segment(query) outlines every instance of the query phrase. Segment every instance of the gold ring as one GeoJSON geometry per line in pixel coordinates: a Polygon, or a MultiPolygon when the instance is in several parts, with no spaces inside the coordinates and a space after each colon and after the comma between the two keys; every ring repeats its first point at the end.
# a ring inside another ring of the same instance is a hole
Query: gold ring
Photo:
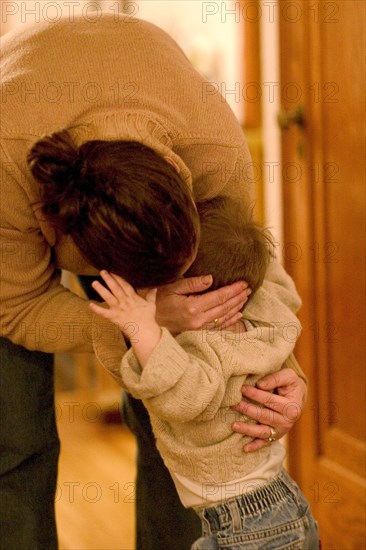
{"type": "Polygon", "coordinates": [[[219,326],[219,320],[217,317],[214,321],[214,328],[218,328],[219,326]]]}
{"type": "Polygon", "coordinates": [[[270,426],[270,429],[271,433],[269,437],[267,439],[268,442],[272,442],[276,441],[277,436],[278,434],[276,429],[270,426]]]}

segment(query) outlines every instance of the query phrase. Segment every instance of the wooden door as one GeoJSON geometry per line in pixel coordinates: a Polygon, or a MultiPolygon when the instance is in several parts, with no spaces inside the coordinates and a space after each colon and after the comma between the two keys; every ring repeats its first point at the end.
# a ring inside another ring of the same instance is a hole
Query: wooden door
{"type": "Polygon", "coordinates": [[[306,410],[290,437],[290,471],[305,493],[319,522],[323,549],[358,550],[366,548],[365,531],[365,229],[365,7],[363,0],[313,1],[303,0],[291,1],[279,0],[281,66],[282,126],[289,126],[282,132],[284,217],[285,244],[283,250],[286,268],[295,280],[303,300],[300,316],[303,326],[303,333],[296,349],[297,358],[309,378],[310,392],[306,410]]]}

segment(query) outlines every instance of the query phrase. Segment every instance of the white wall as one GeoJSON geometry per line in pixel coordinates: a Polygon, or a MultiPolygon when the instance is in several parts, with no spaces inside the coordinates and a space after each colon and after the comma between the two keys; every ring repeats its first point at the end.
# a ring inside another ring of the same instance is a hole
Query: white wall
{"type": "Polygon", "coordinates": [[[217,83],[219,90],[228,102],[240,122],[243,122],[243,115],[242,102],[238,101],[239,85],[242,79],[241,73],[243,65],[243,24],[242,15],[239,9],[239,2],[233,0],[215,1],[185,0],[135,0],[135,2],[126,2],[126,6],[132,4],[131,9],[135,9],[134,5],[138,7],[136,17],[147,20],[161,27],[177,41],[197,70],[209,81],[217,83]]]}
{"type": "MultiPolygon", "coordinates": [[[[280,82],[279,59],[279,31],[278,0],[261,0],[261,16],[260,20],[261,42],[262,90],[263,134],[264,162],[264,186],[265,222],[271,228],[275,238],[279,245],[278,251],[283,250],[283,223],[281,171],[281,137],[277,122],[277,114],[280,109],[280,82]]],[[[281,260],[281,254],[278,254],[279,260],[281,260]]]]}
{"type": "Polygon", "coordinates": [[[1,35],[12,30],[16,27],[27,25],[33,25],[43,21],[54,22],[58,20],[62,17],[68,17],[72,19],[73,15],[83,12],[85,16],[91,18],[93,13],[98,7],[98,1],[80,0],[72,0],[68,1],[64,0],[0,0],[1,18],[1,35]]]}

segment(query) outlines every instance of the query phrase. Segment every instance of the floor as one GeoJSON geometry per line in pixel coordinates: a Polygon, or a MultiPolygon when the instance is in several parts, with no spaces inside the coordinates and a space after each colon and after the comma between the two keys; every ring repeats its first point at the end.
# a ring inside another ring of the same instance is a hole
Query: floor
{"type": "Polygon", "coordinates": [[[68,392],[62,391],[57,392],[56,402],[59,432],[61,441],[61,451],[56,508],[59,536],[60,550],[134,550],[135,468],[136,445],[133,436],[123,424],[114,422],[116,410],[110,410],[110,415],[106,414],[105,406],[98,401],[98,392],[91,390],[68,392]]]}

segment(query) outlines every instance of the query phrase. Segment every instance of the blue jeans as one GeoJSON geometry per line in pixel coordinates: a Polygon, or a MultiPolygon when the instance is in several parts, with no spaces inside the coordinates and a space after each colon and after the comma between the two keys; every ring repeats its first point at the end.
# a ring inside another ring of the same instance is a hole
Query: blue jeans
{"type": "Polygon", "coordinates": [[[299,488],[284,469],[273,481],[250,493],[230,499],[215,506],[201,509],[197,511],[202,523],[203,536],[192,545],[191,550],[278,550],[282,549],[291,550],[319,550],[319,541],[317,531],[317,522],[313,519],[308,503],[299,488]]]}

